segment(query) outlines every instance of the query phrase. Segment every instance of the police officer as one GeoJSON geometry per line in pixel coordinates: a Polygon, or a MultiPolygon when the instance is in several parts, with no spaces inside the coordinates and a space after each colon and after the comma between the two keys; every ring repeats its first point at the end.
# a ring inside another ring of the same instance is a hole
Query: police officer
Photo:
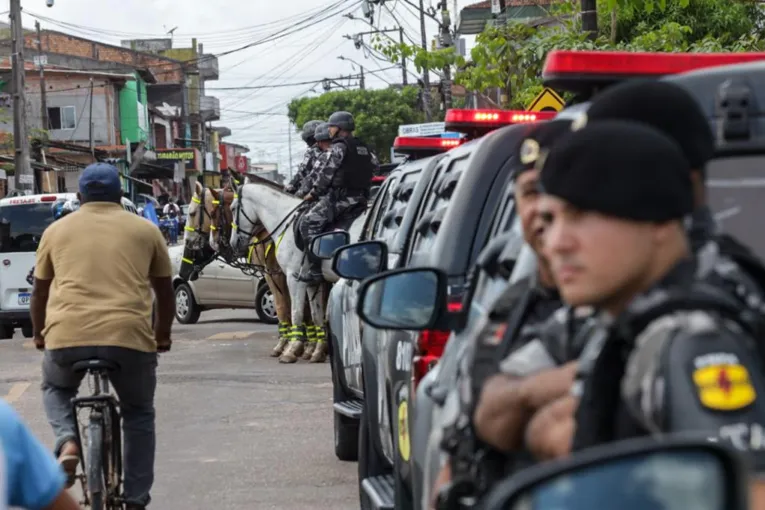
{"type": "Polygon", "coordinates": [[[317,120],[309,120],[303,126],[301,136],[303,140],[308,146],[303,159],[298,168],[298,172],[294,175],[292,179],[285,189],[286,192],[293,194],[298,190],[305,179],[313,170],[317,158],[321,155],[321,151],[317,146],[314,136],[316,127],[323,121],[317,120]]]}
{"type": "Polygon", "coordinates": [[[564,301],[572,305],[589,305],[600,309],[599,324],[605,340],[592,361],[583,355],[578,367],[586,366],[583,383],[537,412],[526,430],[526,444],[538,459],[556,458],[575,450],[630,437],[684,431],[696,431],[730,440],[736,447],[752,450],[758,467],[765,467],[764,448],[759,435],[765,422],[765,409],[757,397],[765,390],[765,370],[754,346],[761,322],[724,291],[699,279],[693,254],[683,221],[694,209],[690,167],[680,148],[662,133],[644,124],[604,119],[587,125],[553,148],[543,166],[541,182],[545,192],[539,207],[548,224],[544,248],[564,301]]]}
{"type": "Polygon", "coordinates": [[[730,236],[720,233],[710,209],[706,202],[706,174],[704,168],[714,153],[714,138],[705,115],[697,101],[682,87],[669,82],[637,80],[614,86],[596,97],[586,114],[576,121],[575,127],[607,119],[632,120],[650,125],[674,140],[682,150],[691,167],[691,177],[694,195],[694,208],[689,227],[689,235],[692,248],[699,258],[698,274],[711,284],[727,290],[740,301],[759,313],[763,312],[765,277],[765,270],[762,264],[752,252],[730,236]]]}
{"type": "MultiPolygon", "coordinates": [[[[507,455],[522,442],[511,437],[521,435],[527,419],[526,414],[517,401],[489,397],[490,415],[495,411],[510,411],[511,417],[493,415],[489,418],[481,417],[474,421],[478,401],[485,410],[487,396],[482,391],[487,381],[500,372],[502,382],[509,386],[518,384],[521,378],[549,365],[556,365],[539,345],[542,326],[562,305],[551,274],[544,258],[539,256],[537,273],[508,287],[493,306],[481,331],[467,346],[461,362],[456,389],[448,398],[458,400],[460,410],[454,421],[445,427],[443,445],[450,457],[435,492],[440,492],[438,508],[453,508],[458,497],[481,495],[506,473],[521,466],[521,458],[507,455]]],[[[537,213],[539,171],[535,167],[538,159],[561,137],[570,132],[570,120],[557,120],[535,126],[516,149],[518,166],[514,171],[514,198],[525,241],[537,254],[541,251],[544,228],[537,213]]],[[[558,316],[561,330],[569,315],[564,312],[558,316]]],[[[505,395],[517,395],[509,390],[505,395]]],[[[561,363],[568,360],[562,355],[561,363]]]]}
{"type": "Polygon", "coordinates": [[[309,193],[316,179],[317,173],[321,171],[328,159],[330,149],[332,145],[329,129],[329,124],[322,122],[315,127],[314,138],[318,151],[318,155],[315,159],[310,172],[303,180],[299,188],[295,194],[296,197],[302,198],[309,193]]]}
{"type": "MultiPolygon", "coordinates": [[[[303,200],[316,202],[301,221],[300,231],[307,247],[311,238],[321,233],[324,228],[353,207],[359,212],[363,211],[368,200],[371,180],[379,165],[377,158],[364,142],[354,136],[355,124],[354,118],[349,112],[339,111],[332,114],[327,122],[332,140],[332,145],[325,164],[318,169],[309,194],[303,200]]],[[[313,258],[309,252],[310,270],[305,274],[296,275],[299,280],[310,283],[317,283],[323,280],[320,261],[313,258]]]]}

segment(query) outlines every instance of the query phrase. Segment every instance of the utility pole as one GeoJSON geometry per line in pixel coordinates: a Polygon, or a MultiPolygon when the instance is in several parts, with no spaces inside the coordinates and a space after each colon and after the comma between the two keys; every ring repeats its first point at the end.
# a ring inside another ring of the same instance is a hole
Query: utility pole
{"type": "Polygon", "coordinates": [[[364,91],[365,87],[364,68],[360,66],[359,67],[360,71],[359,84],[360,89],[364,91]]]}
{"type": "MultiPolygon", "coordinates": [[[[426,117],[426,121],[430,122],[432,119],[430,108],[431,108],[430,83],[428,69],[425,69],[423,75],[423,91],[422,95],[423,101],[423,109],[426,117]]],[[[428,50],[427,40],[425,26],[425,15],[424,0],[419,0],[420,27],[422,48],[426,51],[428,50]]]]}
{"type": "Polygon", "coordinates": [[[93,100],[94,84],[92,76],[90,79],[90,87],[89,110],[89,146],[92,154],[95,158],[94,151],[93,128],[93,120],[92,116],[93,110],[93,100]]]}
{"type": "Polygon", "coordinates": [[[598,31],[597,20],[597,0],[581,0],[581,9],[582,29],[584,32],[588,32],[588,37],[591,39],[596,39],[598,31]]]}
{"type": "Polygon", "coordinates": [[[44,65],[42,48],[41,29],[39,21],[35,21],[38,45],[38,53],[40,77],[41,112],[41,129],[45,130],[49,129],[48,121],[46,89],[44,69],[44,65]]]}
{"type": "Polygon", "coordinates": [[[288,138],[289,163],[289,175],[290,181],[292,178],[292,155],[291,144],[292,128],[292,124],[288,117],[288,132],[287,130],[288,138]]]}
{"type": "MultiPolygon", "coordinates": [[[[450,29],[450,18],[447,0],[442,0],[440,3],[442,19],[440,26],[440,42],[442,48],[447,48],[453,46],[453,42],[450,29]]],[[[451,88],[452,86],[450,66],[447,64],[443,69],[442,92],[443,101],[445,110],[452,108],[452,99],[451,88]]]]}
{"type": "MultiPolygon", "coordinates": [[[[407,67],[406,58],[402,56],[401,66],[402,68],[402,82],[403,86],[407,86],[408,83],[407,78],[407,67]]],[[[403,28],[400,27],[399,30],[400,41],[401,45],[404,45],[404,35],[403,28]]]]}
{"type": "Polygon", "coordinates": [[[30,163],[30,155],[27,134],[25,86],[25,71],[23,53],[25,43],[21,17],[21,0],[10,0],[10,15],[12,38],[12,67],[14,90],[13,104],[14,112],[14,121],[15,171],[17,188],[24,194],[32,194],[34,187],[34,175],[30,163]]]}

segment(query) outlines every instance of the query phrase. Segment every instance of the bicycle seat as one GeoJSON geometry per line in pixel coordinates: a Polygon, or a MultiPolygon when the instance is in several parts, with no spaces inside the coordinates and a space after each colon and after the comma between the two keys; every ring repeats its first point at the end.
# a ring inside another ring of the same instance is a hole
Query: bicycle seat
{"type": "Polygon", "coordinates": [[[82,360],[73,364],[73,370],[78,373],[90,370],[96,370],[115,371],[119,369],[119,365],[112,361],[101,359],[97,359],[82,360]]]}

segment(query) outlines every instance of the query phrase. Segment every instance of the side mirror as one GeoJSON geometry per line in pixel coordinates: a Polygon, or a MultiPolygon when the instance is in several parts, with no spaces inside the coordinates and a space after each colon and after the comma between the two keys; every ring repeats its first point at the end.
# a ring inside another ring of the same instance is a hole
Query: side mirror
{"type": "Polygon", "coordinates": [[[332,255],[335,250],[350,243],[350,236],[348,232],[340,230],[342,231],[334,231],[321,234],[312,239],[310,247],[311,253],[316,257],[323,260],[328,260],[332,258],[332,255]]]}
{"type": "Polygon", "coordinates": [[[547,463],[530,468],[499,484],[487,497],[486,510],[514,510],[563,508],[567,510],[618,509],[662,510],[670,508],[692,508],[696,510],[743,510],[748,508],[748,476],[744,461],[739,453],[726,446],[703,439],[641,439],[613,443],[583,451],[564,461],[547,463]]]}
{"type": "Polygon", "coordinates": [[[387,263],[387,245],[379,241],[367,241],[350,245],[344,246],[336,250],[333,256],[332,267],[332,271],[340,277],[352,280],[361,280],[384,271],[387,263]]]}
{"type": "Polygon", "coordinates": [[[446,310],[447,277],[445,273],[435,268],[395,270],[375,277],[363,283],[359,291],[357,313],[362,320],[374,327],[382,329],[415,330],[434,329],[442,312],[446,310]]]}

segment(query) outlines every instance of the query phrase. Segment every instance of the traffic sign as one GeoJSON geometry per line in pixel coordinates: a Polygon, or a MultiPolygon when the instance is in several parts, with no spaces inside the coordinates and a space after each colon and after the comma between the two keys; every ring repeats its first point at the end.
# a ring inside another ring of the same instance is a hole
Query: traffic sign
{"type": "Polygon", "coordinates": [[[562,110],[565,105],[565,101],[553,90],[549,88],[545,88],[534,100],[528,108],[527,111],[537,112],[550,111],[554,111],[556,112],[562,110]]]}

